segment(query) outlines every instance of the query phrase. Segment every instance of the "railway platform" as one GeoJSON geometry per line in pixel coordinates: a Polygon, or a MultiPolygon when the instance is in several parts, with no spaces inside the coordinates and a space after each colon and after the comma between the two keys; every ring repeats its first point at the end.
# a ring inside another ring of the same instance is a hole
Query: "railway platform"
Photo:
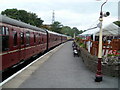
{"type": "Polygon", "coordinates": [[[23,71],[11,80],[2,86],[2,88],[118,88],[118,79],[115,77],[113,77],[103,76],[103,81],[101,82],[96,82],[94,81],[95,77],[95,73],[89,71],[82,61],[83,60],[79,57],[73,57],[72,42],[70,41],[63,44],[51,51],[39,60],[23,71]]]}

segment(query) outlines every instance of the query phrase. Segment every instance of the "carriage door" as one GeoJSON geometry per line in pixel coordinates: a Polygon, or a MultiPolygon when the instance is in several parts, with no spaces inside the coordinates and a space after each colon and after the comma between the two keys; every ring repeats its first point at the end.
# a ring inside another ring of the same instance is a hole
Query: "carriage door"
{"type": "Polygon", "coordinates": [[[24,36],[24,32],[20,32],[19,34],[20,38],[19,47],[19,52],[20,60],[24,60],[25,58],[25,43],[24,39],[25,41],[24,36]]]}

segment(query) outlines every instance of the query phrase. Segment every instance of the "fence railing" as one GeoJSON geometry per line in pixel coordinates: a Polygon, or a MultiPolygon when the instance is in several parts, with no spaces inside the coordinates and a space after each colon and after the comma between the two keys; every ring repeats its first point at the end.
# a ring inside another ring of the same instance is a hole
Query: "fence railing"
{"type": "MultiPolygon", "coordinates": [[[[103,47],[102,45],[103,49],[102,47],[103,51],[103,56],[108,54],[110,52],[114,53],[112,52],[120,50],[120,39],[112,39],[112,41],[111,42],[105,41],[107,42],[103,42],[103,47]]],[[[79,42],[84,44],[85,45],[85,49],[89,51],[91,54],[92,55],[93,55],[97,56],[98,54],[98,46],[99,42],[97,41],[87,40],[79,39],[79,42]]]]}

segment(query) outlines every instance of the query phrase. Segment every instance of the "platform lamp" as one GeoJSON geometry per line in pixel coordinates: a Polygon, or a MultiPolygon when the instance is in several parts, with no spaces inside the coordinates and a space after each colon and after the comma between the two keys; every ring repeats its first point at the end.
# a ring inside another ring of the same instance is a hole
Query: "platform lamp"
{"type": "Polygon", "coordinates": [[[100,21],[98,25],[99,29],[100,27],[99,39],[99,43],[98,56],[97,70],[95,77],[95,82],[101,82],[102,80],[102,67],[101,69],[102,65],[101,63],[102,59],[102,27],[103,17],[106,17],[110,15],[110,13],[108,12],[103,13],[102,9],[103,5],[108,1],[106,0],[101,6],[101,8],[99,20],[100,21]]]}

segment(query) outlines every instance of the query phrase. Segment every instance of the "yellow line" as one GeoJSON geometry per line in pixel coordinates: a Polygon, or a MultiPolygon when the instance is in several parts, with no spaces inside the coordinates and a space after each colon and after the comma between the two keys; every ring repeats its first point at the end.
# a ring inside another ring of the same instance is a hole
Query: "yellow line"
{"type": "MultiPolygon", "coordinates": [[[[24,48],[11,51],[3,53],[0,54],[0,55],[4,55],[10,53],[8,54],[16,52],[22,50],[20,51],[27,49],[28,49],[39,46],[44,45],[42,44],[34,46],[24,48]]],[[[46,43],[45,44],[46,46],[46,43]]]]}

